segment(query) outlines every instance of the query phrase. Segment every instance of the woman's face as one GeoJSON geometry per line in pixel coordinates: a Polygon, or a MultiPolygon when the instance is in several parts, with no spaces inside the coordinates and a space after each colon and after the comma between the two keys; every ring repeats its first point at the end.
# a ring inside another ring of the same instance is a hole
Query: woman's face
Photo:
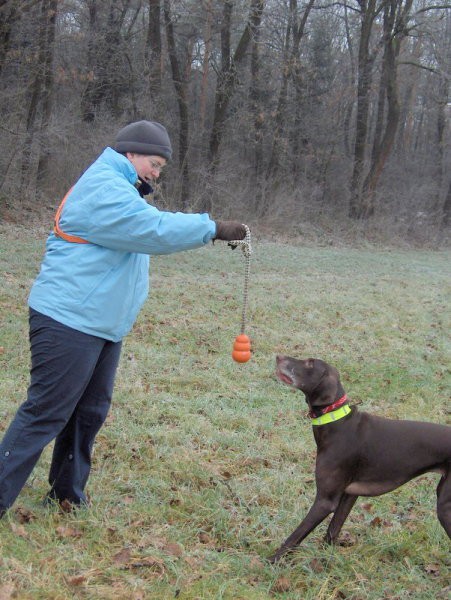
{"type": "Polygon", "coordinates": [[[128,159],[134,166],[140,179],[150,184],[157,180],[163,168],[166,164],[166,159],[159,156],[139,154],[131,152],[127,152],[126,155],[128,159]]]}

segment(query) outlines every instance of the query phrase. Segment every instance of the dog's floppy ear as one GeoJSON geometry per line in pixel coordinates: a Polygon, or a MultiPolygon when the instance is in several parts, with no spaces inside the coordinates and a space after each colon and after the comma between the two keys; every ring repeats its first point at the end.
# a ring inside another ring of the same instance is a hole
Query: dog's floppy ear
{"type": "Polygon", "coordinates": [[[326,371],[324,373],[319,384],[313,392],[310,400],[313,405],[323,407],[332,404],[345,393],[341,383],[338,370],[330,365],[327,365],[326,371]]]}

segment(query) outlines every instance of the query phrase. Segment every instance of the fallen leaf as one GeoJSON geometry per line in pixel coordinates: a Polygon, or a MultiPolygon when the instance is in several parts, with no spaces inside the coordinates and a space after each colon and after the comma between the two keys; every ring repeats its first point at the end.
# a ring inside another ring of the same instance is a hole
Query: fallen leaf
{"type": "Polygon", "coordinates": [[[130,549],[126,548],[123,548],[123,549],[116,553],[112,558],[113,562],[117,565],[122,565],[128,563],[130,560],[131,554],[130,549]]]}
{"type": "Polygon", "coordinates": [[[314,558],[310,561],[309,566],[314,573],[319,573],[323,571],[325,569],[324,568],[320,560],[316,558],[314,558]]]}
{"type": "Polygon", "coordinates": [[[28,523],[36,519],[36,516],[29,510],[19,507],[14,511],[20,524],[28,523]]]}
{"type": "Polygon", "coordinates": [[[182,556],[183,552],[182,548],[179,544],[175,543],[167,543],[169,544],[165,545],[163,549],[166,553],[176,557],[178,557],[182,556]]]}
{"type": "Polygon", "coordinates": [[[13,583],[7,583],[0,586],[0,600],[9,600],[12,598],[15,591],[15,587],[13,583]]]}
{"type": "Polygon", "coordinates": [[[77,575],[66,579],[68,583],[68,584],[72,586],[77,586],[81,585],[86,582],[87,579],[85,575],[77,575]]]}
{"type": "Polygon", "coordinates": [[[425,572],[430,575],[436,576],[440,575],[440,568],[438,564],[430,564],[424,567],[425,572]]]}
{"type": "Polygon", "coordinates": [[[286,592],[290,590],[290,580],[286,577],[280,577],[274,584],[271,589],[276,592],[286,592]]]}
{"type": "Polygon", "coordinates": [[[11,523],[11,529],[15,535],[24,539],[28,539],[29,537],[28,533],[23,525],[18,525],[14,523],[11,523]]]}
{"type": "Polygon", "coordinates": [[[59,526],[56,530],[57,535],[62,539],[65,538],[78,538],[82,537],[83,533],[81,531],[71,527],[59,526]]]}
{"type": "Polygon", "coordinates": [[[262,568],[265,566],[263,562],[258,558],[253,556],[250,562],[250,567],[253,568],[261,569],[262,568]]]}
{"type": "Polygon", "coordinates": [[[339,539],[339,545],[343,547],[347,547],[355,545],[356,541],[356,538],[348,531],[342,531],[342,532],[339,539]]]}
{"type": "Polygon", "coordinates": [[[146,522],[142,519],[138,519],[130,523],[129,528],[141,528],[145,523],[146,522]]]}
{"type": "Polygon", "coordinates": [[[198,570],[203,563],[203,559],[201,558],[190,556],[184,556],[184,561],[191,567],[192,571],[194,571],[198,570]]]}

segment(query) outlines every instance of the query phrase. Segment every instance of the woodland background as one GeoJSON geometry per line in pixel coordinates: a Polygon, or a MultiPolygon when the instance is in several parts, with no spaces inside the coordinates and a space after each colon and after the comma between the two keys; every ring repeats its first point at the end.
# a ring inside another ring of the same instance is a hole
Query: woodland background
{"type": "Polygon", "coordinates": [[[66,191],[104,147],[113,143],[116,130],[131,121],[143,118],[161,121],[168,128],[174,147],[174,159],[157,188],[154,203],[167,210],[208,211],[215,217],[245,219],[262,230],[333,239],[352,235],[375,240],[399,240],[422,245],[444,245],[449,230],[451,205],[449,99],[451,51],[451,12],[449,2],[426,0],[223,0],[0,0],[0,216],[5,220],[30,218],[55,208],[66,191]]]}

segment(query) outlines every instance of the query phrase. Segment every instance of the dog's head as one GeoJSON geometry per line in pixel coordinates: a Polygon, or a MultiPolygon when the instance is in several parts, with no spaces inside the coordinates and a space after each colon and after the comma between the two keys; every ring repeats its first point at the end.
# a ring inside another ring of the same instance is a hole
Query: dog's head
{"type": "Polygon", "coordinates": [[[332,404],[344,395],[344,390],[341,384],[338,371],[332,366],[322,360],[314,358],[310,358],[302,360],[283,355],[276,355],[276,373],[278,378],[284,383],[300,390],[305,394],[306,400],[310,407],[310,409],[323,408],[332,404]]]}

